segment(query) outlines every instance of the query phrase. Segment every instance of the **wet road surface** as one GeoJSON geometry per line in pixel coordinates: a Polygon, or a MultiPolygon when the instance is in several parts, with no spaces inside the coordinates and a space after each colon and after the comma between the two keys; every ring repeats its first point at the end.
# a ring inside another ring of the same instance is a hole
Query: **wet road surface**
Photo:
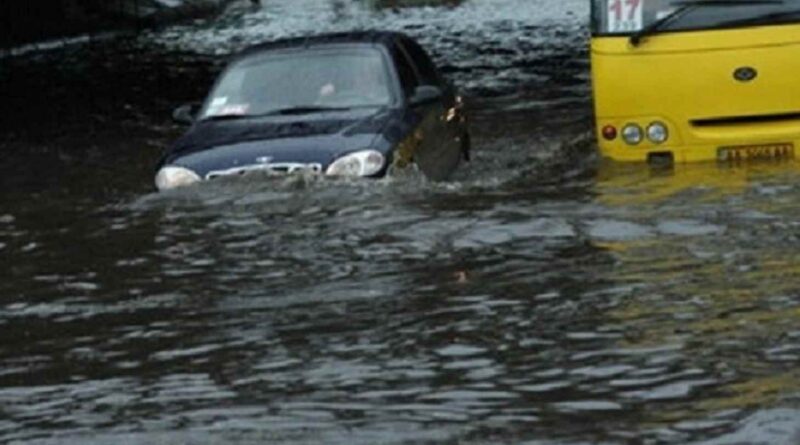
{"type": "Polygon", "coordinates": [[[204,22],[3,61],[4,96],[0,209],[0,347],[0,443],[67,444],[155,443],[540,444],[800,444],[800,188],[796,164],[682,166],[672,171],[604,164],[596,159],[592,142],[585,27],[587,8],[583,1],[505,0],[468,1],[456,7],[374,10],[346,1],[283,0],[257,11],[237,9],[215,23],[204,22]],[[447,183],[434,184],[412,177],[373,182],[257,177],[159,194],[152,193],[152,169],[162,149],[182,130],[167,121],[172,105],[202,96],[225,54],[260,39],[321,29],[342,29],[389,26],[419,37],[467,94],[472,111],[475,159],[447,183]]]}

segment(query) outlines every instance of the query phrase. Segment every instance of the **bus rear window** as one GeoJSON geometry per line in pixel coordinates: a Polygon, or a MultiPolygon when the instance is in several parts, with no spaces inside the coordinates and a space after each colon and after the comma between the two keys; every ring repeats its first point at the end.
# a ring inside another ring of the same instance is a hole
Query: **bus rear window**
{"type": "Polygon", "coordinates": [[[677,7],[673,5],[674,0],[594,0],[593,5],[594,32],[602,34],[628,34],[641,30],[649,24],[674,11],[677,7]]]}
{"type": "Polygon", "coordinates": [[[592,32],[596,35],[626,35],[636,32],[682,8],[687,9],[659,29],[663,32],[756,26],[800,22],[800,1],[790,0],[781,3],[752,0],[744,0],[738,3],[724,2],[717,4],[710,2],[699,2],[694,5],[687,5],[687,1],[665,0],[592,0],[592,32]]]}

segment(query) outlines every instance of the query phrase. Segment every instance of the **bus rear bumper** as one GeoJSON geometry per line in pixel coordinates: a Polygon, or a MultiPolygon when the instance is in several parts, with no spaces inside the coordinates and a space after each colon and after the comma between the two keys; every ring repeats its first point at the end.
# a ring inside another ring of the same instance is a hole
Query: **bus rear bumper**
{"type": "Polygon", "coordinates": [[[800,154],[800,139],[792,141],[744,143],[717,145],[672,146],[668,145],[644,149],[635,147],[627,148],[604,148],[601,142],[600,147],[600,152],[603,157],[622,162],[648,162],[668,160],[675,163],[706,162],[712,161],[721,162],[777,161],[796,160],[800,154]]]}
{"type": "Polygon", "coordinates": [[[724,162],[778,161],[796,160],[799,154],[800,140],[790,142],[759,143],[731,145],[669,146],[655,147],[647,149],[603,149],[601,144],[600,152],[603,157],[622,162],[655,162],[667,160],[676,163],[707,162],[711,161],[724,162]]]}

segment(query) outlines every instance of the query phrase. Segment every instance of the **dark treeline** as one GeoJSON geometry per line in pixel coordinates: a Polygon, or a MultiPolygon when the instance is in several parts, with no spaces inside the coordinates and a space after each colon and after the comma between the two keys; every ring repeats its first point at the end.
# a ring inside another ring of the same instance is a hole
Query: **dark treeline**
{"type": "Polygon", "coordinates": [[[225,4],[229,0],[185,0],[183,6],[176,8],[166,8],[152,0],[4,0],[0,4],[0,25],[3,31],[0,35],[0,47],[8,47],[33,41],[82,33],[99,32],[114,29],[142,27],[175,20],[184,17],[205,14],[225,4]]]}
{"type": "MultiPolygon", "coordinates": [[[[132,29],[173,22],[183,18],[204,16],[214,12],[235,0],[182,0],[179,7],[166,7],[157,0],[0,0],[0,48],[7,48],[26,43],[78,34],[95,33],[109,30],[132,29]]],[[[396,8],[422,6],[457,6],[464,0],[356,0],[374,8],[396,8]]],[[[257,7],[263,4],[269,4],[268,0],[238,0],[244,4],[250,4],[257,7]]]]}

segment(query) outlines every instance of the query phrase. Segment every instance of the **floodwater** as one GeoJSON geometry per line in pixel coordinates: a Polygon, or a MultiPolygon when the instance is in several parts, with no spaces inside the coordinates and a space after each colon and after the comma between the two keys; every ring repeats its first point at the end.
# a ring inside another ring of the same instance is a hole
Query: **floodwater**
{"type": "Polygon", "coordinates": [[[678,166],[674,171],[604,164],[594,155],[585,25],[588,12],[585,0],[468,0],[439,7],[387,9],[344,0],[274,0],[259,10],[236,8],[219,20],[76,44],[2,60],[0,71],[3,98],[0,179],[0,443],[21,444],[560,444],[799,444],[800,434],[800,188],[796,164],[678,166]],[[152,192],[153,167],[160,153],[181,130],[168,120],[170,107],[201,96],[228,53],[255,41],[289,34],[367,27],[401,29],[419,38],[469,97],[476,156],[450,182],[434,184],[414,177],[371,182],[303,178],[251,178],[159,194],[152,192]]]}

